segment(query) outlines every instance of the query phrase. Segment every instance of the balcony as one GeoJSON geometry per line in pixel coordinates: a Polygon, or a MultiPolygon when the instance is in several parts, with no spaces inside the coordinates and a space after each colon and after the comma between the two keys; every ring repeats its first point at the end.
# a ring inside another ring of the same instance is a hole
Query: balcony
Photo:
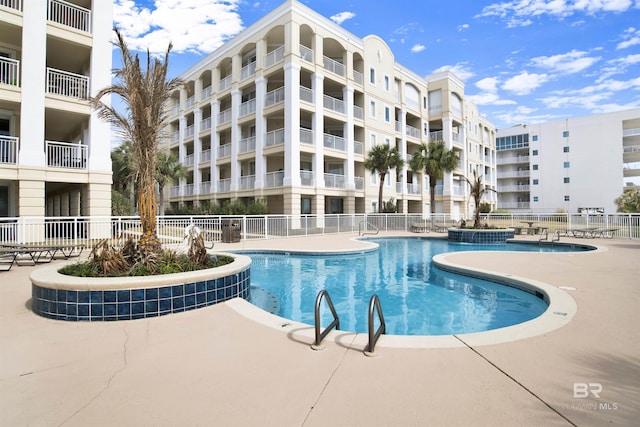
{"type": "Polygon", "coordinates": [[[306,144],[312,145],[314,144],[313,139],[313,131],[309,129],[304,128],[300,128],[300,142],[306,144]]]}
{"type": "Polygon", "coordinates": [[[0,6],[3,6],[12,9],[20,11],[22,11],[22,0],[0,0],[0,6]]]}
{"type": "Polygon", "coordinates": [[[240,110],[239,114],[240,116],[244,116],[255,112],[256,110],[256,99],[254,98],[242,103],[240,106],[240,110]]]}
{"type": "Polygon", "coordinates": [[[243,190],[251,190],[255,188],[255,175],[248,175],[244,176],[240,176],[240,189],[243,190]]]}
{"type": "Polygon", "coordinates": [[[529,209],[530,207],[530,202],[512,202],[502,203],[498,202],[498,208],[507,209],[529,209]]]}
{"type": "Polygon", "coordinates": [[[515,177],[529,177],[530,175],[530,171],[528,170],[521,170],[517,171],[499,171],[497,175],[498,180],[499,179],[515,177]]]}
{"type": "Polygon", "coordinates": [[[359,155],[364,155],[364,143],[359,141],[354,141],[354,154],[359,155]]]}
{"type": "Polygon", "coordinates": [[[200,100],[203,101],[207,99],[211,96],[212,92],[212,87],[210,86],[208,86],[201,91],[200,96],[200,100]]]}
{"type": "Polygon", "coordinates": [[[255,151],[256,145],[256,138],[257,137],[253,136],[251,137],[243,138],[240,140],[239,149],[239,153],[242,153],[255,151]]]}
{"type": "Polygon", "coordinates": [[[85,32],[90,33],[91,31],[91,11],[73,4],[65,2],[61,0],[48,0],[47,20],[54,22],[85,32]]]}
{"type": "Polygon", "coordinates": [[[218,147],[218,158],[230,157],[231,155],[231,144],[225,144],[218,147]]]}
{"type": "Polygon", "coordinates": [[[324,133],[324,147],[329,148],[336,150],[342,151],[346,151],[345,139],[341,137],[324,133]]]}
{"type": "Polygon", "coordinates": [[[282,171],[273,171],[275,172],[270,172],[266,174],[266,187],[269,188],[281,187],[285,184],[283,184],[284,180],[284,172],[282,171]]]}
{"type": "Polygon", "coordinates": [[[188,109],[192,107],[195,103],[195,96],[193,95],[189,97],[188,97],[185,102],[185,109],[188,109]]]}
{"type": "Polygon", "coordinates": [[[530,156],[511,156],[509,157],[498,157],[497,160],[497,164],[499,165],[514,164],[525,163],[529,163],[530,156]]]}
{"type": "Polygon", "coordinates": [[[265,67],[269,67],[279,62],[283,61],[284,57],[284,45],[282,45],[265,55],[265,67]]]}
{"type": "Polygon", "coordinates": [[[265,107],[267,107],[284,101],[285,97],[284,87],[281,87],[269,92],[265,95],[265,107]]]}
{"type": "Polygon", "coordinates": [[[323,57],[323,63],[324,69],[333,73],[340,76],[345,76],[345,66],[341,63],[331,58],[324,56],[323,57]]]}
{"type": "Polygon", "coordinates": [[[51,141],[45,141],[45,146],[47,158],[47,166],[57,168],[80,169],[87,169],[87,161],[88,147],[85,145],[72,143],[51,141]]]}
{"type": "Polygon", "coordinates": [[[47,93],[73,98],[85,100],[88,99],[88,95],[89,77],[51,68],[47,67],[47,93]]]}
{"type": "Polygon", "coordinates": [[[282,129],[277,129],[266,133],[265,138],[265,146],[267,147],[284,144],[284,128],[280,128],[282,129]]]}
{"type": "Polygon", "coordinates": [[[530,190],[530,186],[528,185],[513,185],[511,186],[501,186],[497,189],[500,193],[515,192],[529,192],[530,190]]]}
{"type": "Polygon", "coordinates": [[[231,179],[227,178],[225,179],[220,179],[218,182],[217,191],[220,192],[229,192],[230,190],[231,183],[231,179]]]}
{"type": "Polygon", "coordinates": [[[202,151],[200,155],[200,163],[202,163],[207,162],[211,160],[211,151],[210,149],[206,149],[202,151]]]}
{"type": "MultiPolygon", "coordinates": [[[[451,195],[456,196],[466,196],[467,192],[466,186],[457,185],[453,185],[451,188],[451,195]]],[[[435,194],[438,195],[443,195],[443,184],[439,184],[435,186],[435,194]]]]}
{"type": "Polygon", "coordinates": [[[193,166],[194,164],[194,154],[189,154],[185,156],[184,161],[184,165],[188,167],[189,166],[193,166]]]}
{"type": "Polygon", "coordinates": [[[209,117],[202,120],[201,119],[200,126],[200,132],[202,132],[211,129],[211,117],[209,117]]]}
{"type": "Polygon", "coordinates": [[[363,75],[361,72],[354,70],[353,71],[353,78],[354,82],[360,85],[362,85],[364,80],[363,75]]]}
{"type": "Polygon", "coordinates": [[[195,185],[192,183],[190,183],[185,185],[183,195],[186,196],[190,196],[194,195],[194,193],[195,185]]]}
{"type": "Polygon", "coordinates": [[[301,100],[306,102],[313,103],[313,90],[303,86],[301,86],[300,89],[300,98],[301,100]]]}
{"type": "Polygon", "coordinates": [[[312,171],[302,170],[300,171],[301,185],[304,186],[314,186],[314,172],[312,171]]]}
{"type": "Polygon", "coordinates": [[[323,104],[324,108],[344,114],[345,112],[344,101],[341,100],[324,94],[323,100],[323,104]]]}
{"type": "Polygon", "coordinates": [[[640,136],[640,128],[634,128],[630,129],[624,129],[623,132],[623,137],[629,137],[636,136],[640,136]]]}
{"type": "Polygon", "coordinates": [[[172,186],[170,189],[170,197],[179,197],[180,195],[180,186],[172,186]]]}
{"type": "Polygon", "coordinates": [[[170,139],[171,143],[175,143],[179,142],[179,131],[176,131],[172,133],[170,139]]]}
{"type": "Polygon", "coordinates": [[[20,63],[18,60],[2,57],[0,57],[0,83],[12,86],[20,87],[20,82],[19,80],[20,76],[20,63]]]}
{"type": "MultiPolygon", "coordinates": [[[[413,127],[409,125],[405,125],[405,132],[406,136],[417,139],[420,139],[421,136],[420,131],[418,128],[413,127]]],[[[400,121],[396,121],[395,124],[395,130],[400,133],[402,129],[402,125],[400,121]]]]}
{"type": "Polygon", "coordinates": [[[254,61],[252,62],[247,64],[241,68],[241,80],[244,80],[252,76],[256,73],[256,62],[254,61]]]}
{"type": "Polygon", "coordinates": [[[186,139],[194,136],[194,125],[192,124],[186,127],[184,131],[184,138],[186,139]]]}
{"type": "Polygon", "coordinates": [[[211,193],[211,182],[209,181],[204,181],[206,182],[202,182],[201,181],[199,194],[207,194],[211,193]]]}
{"type": "Polygon", "coordinates": [[[364,119],[364,110],[362,107],[355,105],[353,107],[354,118],[362,120],[364,119]]]}
{"type": "Polygon", "coordinates": [[[313,63],[313,50],[303,45],[299,45],[299,51],[301,59],[305,61],[313,63]]]}
{"type": "Polygon", "coordinates": [[[325,173],[324,176],[325,184],[325,188],[329,188],[346,189],[346,179],[344,175],[325,173]]]}
{"type": "Polygon", "coordinates": [[[443,131],[436,131],[432,132],[429,132],[429,140],[430,142],[435,141],[444,141],[444,138],[443,131]]]}
{"type": "Polygon", "coordinates": [[[0,136],[0,164],[17,164],[17,150],[18,146],[19,138],[15,137],[5,136],[0,136]]]}
{"type": "Polygon", "coordinates": [[[359,191],[363,191],[364,189],[364,177],[355,177],[354,180],[355,185],[355,189],[359,191]]]}
{"type": "Polygon", "coordinates": [[[218,90],[220,91],[223,91],[231,86],[232,80],[232,74],[220,79],[218,86],[218,90]]]}
{"type": "Polygon", "coordinates": [[[228,123],[231,121],[232,113],[232,109],[228,109],[219,113],[218,114],[218,125],[220,125],[228,123]]]}

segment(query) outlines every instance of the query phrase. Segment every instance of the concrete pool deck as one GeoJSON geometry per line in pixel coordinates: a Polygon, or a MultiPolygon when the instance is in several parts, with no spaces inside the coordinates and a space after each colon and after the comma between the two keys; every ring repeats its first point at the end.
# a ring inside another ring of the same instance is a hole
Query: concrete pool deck
{"type": "MultiPolygon", "coordinates": [[[[398,347],[391,336],[382,336],[376,348],[377,357],[365,357],[366,335],[334,330],[324,342],[324,351],[312,351],[313,328],[266,314],[239,300],[178,314],[134,321],[83,323],[62,322],[39,317],[30,310],[31,287],[28,276],[35,267],[16,266],[0,276],[0,426],[34,426],[155,425],[295,426],[516,425],[633,425],[640,416],[640,241],[562,238],[563,242],[596,245],[600,251],[583,253],[458,253],[446,256],[451,263],[530,279],[566,289],[577,305],[576,315],[564,327],[532,337],[499,344],[468,346],[461,342],[456,348],[398,347]]],[[[257,249],[304,250],[357,249],[356,233],[217,244],[215,250],[257,249]]],[[[519,241],[535,236],[518,236],[519,241]]],[[[438,233],[421,234],[431,238],[438,233]]]]}

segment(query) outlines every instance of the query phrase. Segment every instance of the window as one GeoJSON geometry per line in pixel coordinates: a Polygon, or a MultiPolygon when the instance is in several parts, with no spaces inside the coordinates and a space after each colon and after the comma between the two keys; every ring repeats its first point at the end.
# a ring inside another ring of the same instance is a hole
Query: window
{"type": "Polygon", "coordinates": [[[537,156],[538,154],[538,150],[532,150],[532,154],[533,156],[537,156]]]}
{"type": "Polygon", "coordinates": [[[562,136],[565,137],[569,137],[569,131],[563,131],[563,132],[562,136]]]}
{"type": "Polygon", "coordinates": [[[389,146],[391,145],[391,141],[390,138],[385,138],[385,144],[389,146]]]}
{"type": "Polygon", "coordinates": [[[377,143],[377,139],[375,134],[371,134],[370,138],[371,146],[372,147],[374,147],[377,143]]]}
{"type": "Polygon", "coordinates": [[[375,70],[374,68],[370,68],[370,83],[375,85],[376,76],[375,75],[375,70]]]}
{"type": "Polygon", "coordinates": [[[537,179],[533,179],[533,185],[537,185],[539,184],[539,180],[537,179]]]}
{"type": "Polygon", "coordinates": [[[567,183],[570,183],[570,177],[565,177],[564,176],[563,181],[565,184],[567,183]]]}
{"type": "Polygon", "coordinates": [[[534,202],[538,202],[539,200],[538,196],[534,196],[533,199],[534,202]]]}
{"type": "Polygon", "coordinates": [[[390,81],[389,76],[384,75],[384,88],[386,92],[390,91],[390,81]]]}
{"type": "Polygon", "coordinates": [[[563,152],[565,153],[569,153],[570,151],[570,150],[569,146],[564,146],[563,148],[563,152]]]}
{"type": "Polygon", "coordinates": [[[538,137],[537,135],[533,135],[532,137],[532,141],[538,141],[538,137]]]}
{"type": "Polygon", "coordinates": [[[390,108],[387,106],[385,106],[385,122],[389,123],[390,121],[390,108]]]}
{"type": "Polygon", "coordinates": [[[375,101],[371,101],[370,104],[370,114],[371,118],[376,118],[376,105],[375,101]]]}
{"type": "Polygon", "coordinates": [[[539,165],[535,164],[533,166],[532,164],[532,169],[534,170],[538,170],[538,166],[539,165]]]}
{"type": "Polygon", "coordinates": [[[426,111],[427,107],[427,97],[425,96],[423,96],[423,107],[426,111]]]}
{"type": "Polygon", "coordinates": [[[570,162],[564,162],[563,165],[564,168],[570,168],[570,162]]]}
{"type": "Polygon", "coordinates": [[[569,195],[565,195],[564,197],[564,201],[570,201],[570,197],[569,195]]]}

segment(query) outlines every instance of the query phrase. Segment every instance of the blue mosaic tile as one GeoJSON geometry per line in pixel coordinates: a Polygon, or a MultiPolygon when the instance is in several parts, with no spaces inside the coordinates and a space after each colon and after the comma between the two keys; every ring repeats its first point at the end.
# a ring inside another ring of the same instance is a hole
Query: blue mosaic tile
{"type": "Polygon", "coordinates": [[[68,316],[73,316],[77,317],[77,304],[71,304],[67,303],[66,312],[68,316]]]}
{"type": "Polygon", "coordinates": [[[196,304],[201,305],[199,304],[204,304],[207,302],[206,293],[200,293],[196,294],[196,304]]]}
{"type": "Polygon", "coordinates": [[[89,315],[89,304],[78,304],[77,307],[78,308],[77,313],[78,317],[88,317],[89,315]]]}
{"type": "Polygon", "coordinates": [[[148,313],[153,313],[158,312],[159,306],[158,301],[152,300],[154,301],[146,301],[145,304],[145,312],[148,313]]]}
{"type": "Polygon", "coordinates": [[[196,299],[195,295],[186,295],[184,299],[184,303],[186,308],[194,308],[196,303],[196,299]]]}
{"type": "Polygon", "coordinates": [[[103,304],[91,304],[90,309],[92,319],[93,318],[101,318],[103,315],[103,304]]]}
{"type": "Polygon", "coordinates": [[[118,312],[118,316],[121,317],[130,315],[130,303],[119,303],[117,304],[118,312]]]}
{"type": "Polygon", "coordinates": [[[195,283],[188,283],[184,285],[184,294],[187,295],[193,294],[196,292],[195,287],[196,289],[195,283]]]}
{"type": "Polygon", "coordinates": [[[210,291],[206,293],[206,301],[209,303],[213,303],[216,301],[216,297],[217,293],[216,291],[210,291]]]}
{"type": "Polygon", "coordinates": [[[61,301],[66,302],[66,297],[67,291],[58,289],[57,292],[56,297],[56,301],[61,301]]]}
{"type": "Polygon", "coordinates": [[[102,303],[103,301],[103,292],[101,291],[90,291],[90,302],[93,303],[102,303]]]}
{"type": "Polygon", "coordinates": [[[106,303],[115,303],[117,300],[117,291],[113,290],[108,290],[103,292],[103,301],[106,303]]]}
{"type": "Polygon", "coordinates": [[[57,305],[56,311],[59,315],[60,314],[66,315],[66,306],[67,306],[66,302],[58,302],[57,305]]]}
{"type": "Polygon", "coordinates": [[[163,287],[159,288],[159,299],[170,298],[172,295],[172,291],[171,287],[166,286],[168,287],[163,287]]]}
{"type": "Polygon", "coordinates": [[[117,305],[115,304],[104,304],[104,307],[103,314],[105,318],[109,316],[116,316],[117,314],[117,305]]]}
{"type": "Polygon", "coordinates": [[[144,301],[145,297],[145,293],[144,289],[135,289],[131,291],[131,300],[134,301],[144,301]]]}
{"type": "Polygon", "coordinates": [[[172,297],[184,296],[184,285],[176,285],[171,287],[172,291],[172,297]]]}
{"type": "Polygon", "coordinates": [[[77,302],[81,304],[88,304],[89,302],[89,292],[85,291],[78,291],[78,300],[77,302]]]}
{"type": "Polygon", "coordinates": [[[172,299],[172,308],[175,312],[176,309],[180,309],[184,308],[184,297],[177,297],[172,299]]]}
{"type": "Polygon", "coordinates": [[[213,280],[208,280],[206,283],[206,289],[207,291],[211,291],[216,289],[216,283],[217,283],[215,279],[211,279],[213,280]]]}
{"type": "Polygon", "coordinates": [[[158,299],[158,296],[159,292],[158,288],[148,288],[150,289],[145,289],[145,299],[148,300],[153,300],[158,299]]]}
{"type": "Polygon", "coordinates": [[[130,301],[130,290],[118,290],[117,293],[117,298],[118,302],[126,302],[130,301]]]}
{"type": "Polygon", "coordinates": [[[164,312],[171,311],[172,308],[171,299],[163,299],[159,301],[159,310],[160,312],[164,312]]]}
{"type": "Polygon", "coordinates": [[[143,302],[135,302],[131,304],[131,311],[132,315],[144,314],[145,310],[145,303],[143,302]]]}
{"type": "Polygon", "coordinates": [[[203,281],[201,281],[196,283],[196,292],[198,293],[205,292],[207,287],[207,283],[203,281]]]}

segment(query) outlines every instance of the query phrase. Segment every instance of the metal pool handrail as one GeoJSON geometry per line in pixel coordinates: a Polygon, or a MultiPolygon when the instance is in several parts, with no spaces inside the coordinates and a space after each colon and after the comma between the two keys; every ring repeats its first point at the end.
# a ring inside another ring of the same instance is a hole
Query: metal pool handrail
{"type": "Polygon", "coordinates": [[[371,296],[368,313],[368,338],[369,336],[367,351],[366,349],[365,354],[373,355],[374,353],[375,345],[379,339],[380,335],[386,333],[386,326],[382,312],[380,301],[378,296],[375,294],[371,296]],[[374,333],[374,310],[378,310],[377,311],[380,323],[378,328],[374,333]]]}
{"type": "Polygon", "coordinates": [[[321,290],[318,294],[316,299],[314,312],[315,334],[315,341],[312,347],[315,349],[322,349],[321,343],[324,338],[334,327],[338,330],[340,329],[339,325],[340,325],[339,319],[330,297],[326,290],[321,290]],[[320,317],[320,307],[323,296],[325,299],[334,319],[325,329],[325,330],[321,332],[320,317]]]}
{"type": "Polygon", "coordinates": [[[367,233],[375,235],[379,234],[379,229],[374,225],[367,221],[361,221],[359,224],[359,236],[361,236],[367,234],[367,233]],[[368,231],[368,227],[372,227],[375,231],[371,231],[371,232],[368,231]]]}

